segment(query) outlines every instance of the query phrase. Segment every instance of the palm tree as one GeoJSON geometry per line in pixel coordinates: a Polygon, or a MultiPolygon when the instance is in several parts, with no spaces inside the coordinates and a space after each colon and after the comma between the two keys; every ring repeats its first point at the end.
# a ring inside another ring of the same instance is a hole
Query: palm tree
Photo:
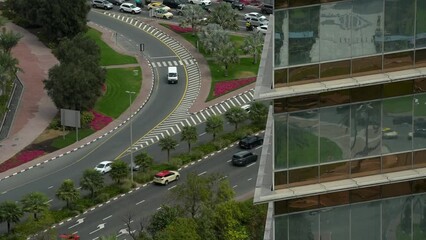
{"type": "Polygon", "coordinates": [[[19,41],[22,37],[19,33],[15,33],[12,31],[6,31],[4,28],[2,32],[0,35],[0,47],[4,52],[9,53],[10,53],[11,49],[16,46],[19,41]]]}
{"type": "Polygon", "coordinates": [[[197,35],[200,42],[204,50],[208,53],[212,53],[216,51],[220,46],[230,41],[229,36],[229,35],[220,25],[216,24],[208,24],[208,25],[204,27],[199,31],[197,35]]]}
{"type": "Polygon", "coordinates": [[[247,119],[247,112],[243,109],[240,107],[232,107],[227,111],[225,113],[225,117],[230,123],[234,124],[236,131],[238,128],[238,124],[243,122],[243,121],[247,119]]]}
{"type": "Polygon", "coordinates": [[[223,75],[228,76],[228,69],[231,64],[238,63],[239,61],[239,57],[237,52],[237,48],[233,42],[227,42],[225,43],[218,46],[220,47],[216,50],[218,51],[213,52],[213,58],[216,63],[220,65],[224,66],[225,74],[223,75]]]}
{"type": "Polygon", "coordinates": [[[129,174],[129,167],[127,163],[121,160],[117,160],[113,162],[111,166],[111,170],[109,173],[112,179],[116,181],[117,185],[118,184],[120,183],[122,179],[127,178],[129,174]]]}
{"type": "Polygon", "coordinates": [[[250,106],[250,111],[248,114],[249,119],[255,124],[263,124],[266,122],[268,113],[268,108],[263,103],[259,102],[253,102],[250,106]]]}
{"type": "Polygon", "coordinates": [[[161,148],[162,151],[167,150],[167,152],[168,162],[170,159],[170,150],[174,150],[175,149],[177,145],[177,141],[170,136],[163,137],[165,138],[160,139],[159,144],[161,148]]]}
{"type": "Polygon", "coordinates": [[[102,174],[94,169],[86,169],[83,173],[83,175],[80,180],[80,186],[85,190],[89,190],[91,194],[91,198],[93,198],[94,197],[96,192],[100,190],[104,185],[104,180],[102,174]]]}
{"type": "Polygon", "coordinates": [[[61,200],[66,201],[66,207],[69,208],[71,203],[79,199],[80,195],[77,189],[75,188],[74,183],[71,179],[66,179],[61,185],[58,190],[57,189],[56,196],[61,200]]]}
{"type": "Polygon", "coordinates": [[[142,171],[145,172],[152,166],[153,162],[153,158],[146,153],[147,152],[143,152],[141,153],[135,157],[135,164],[141,168],[142,168],[142,171]]]}
{"type": "Polygon", "coordinates": [[[22,200],[21,199],[22,209],[24,212],[33,213],[34,219],[38,222],[38,218],[37,214],[45,211],[48,210],[49,206],[48,200],[47,196],[42,193],[38,192],[33,192],[24,196],[22,200]]]}
{"type": "Polygon", "coordinates": [[[23,212],[21,208],[20,208],[18,204],[12,201],[5,201],[1,203],[0,204],[0,221],[2,222],[6,222],[7,224],[7,229],[8,233],[10,233],[11,227],[11,222],[15,223],[19,222],[21,217],[23,216],[23,212]]]}
{"type": "Polygon", "coordinates": [[[223,120],[221,116],[210,116],[212,117],[208,117],[206,121],[206,131],[207,133],[211,133],[213,136],[213,140],[215,140],[217,134],[223,131],[223,120]]]}
{"type": "Polygon", "coordinates": [[[193,36],[194,35],[198,28],[197,27],[201,25],[203,21],[203,19],[205,15],[205,10],[199,5],[188,5],[190,4],[186,5],[185,6],[182,11],[182,17],[180,22],[179,25],[184,27],[189,25],[192,29],[193,36]]]}
{"type": "Polygon", "coordinates": [[[18,66],[19,62],[17,59],[12,57],[9,53],[1,52],[0,53],[0,79],[3,83],[3,90],[5,93],[7,84],[14,80],[15,78],[16,73],[21,70],[18,66]]]}
{"type": "Polygon", "coordinates": [[[240,16],[238,12],[230,6],[232,5],[230,4],[225,2],[221,2],[212,9],[212,11],[209,16],[209,22],[218,24],[219,25],[224,29],[228,30],[235,31],[239,29],[239,24],[238,26],[240,16]]]}
{"type": "Polygon", "coordinates": [[[197,131],[196,127],[194,126],[184,126],[181,133],[181,141],[187,141],[188,145],[188,152],[192,151],[191,150],[191,143],[196,142],[198,138],[197,131]]]}
{"type": "Polygon", "coordinates": [[[244,45],[243,49],[245,53],[248,53],[253,55],[254,60],[253,64],[256,64],[257,62],[258,57],[261,53],[263,48],[264,38],[263,34],[259,32],[255,32],[248,37],[244,39],[244,45]]]}

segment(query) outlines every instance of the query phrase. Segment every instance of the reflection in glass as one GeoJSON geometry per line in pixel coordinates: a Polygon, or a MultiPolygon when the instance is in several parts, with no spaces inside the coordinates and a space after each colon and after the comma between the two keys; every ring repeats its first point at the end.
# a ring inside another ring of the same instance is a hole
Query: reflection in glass
{"type": "Polygon", "coordinates": [[[346,161],[348,162],[342,162],[323,165],[320,165],[320,182],[334,181],[343,179],[347,179],[349,178],[350,170],[350,162],[346,161]]]}
{"type": "Polygon", "coordinates": [[[426,167],[426,150],[421,150],[413,153],[413,163],[414,167],[426,167]]]}
{"type": "Polygon", "coordinates": [[[358,160],[352,160],[351,163],[351,178],[366,176],[370,175],[379,174],[381,171],[381,161],[380,157],[372,157],[374,158],[369,158],[358,160]]]}
{"type": "Polygon", "coordinates": [[[381,219],[380,202],[376,201],[378,202],[374,202],[366,204],[358,204],[352,205],[351,210],[351,240],[381,240],[381,219]]]}
{"type": "Polygon", "coordinates": [[[342,192],[338,192],[325,194],[320,195],[320,207],[329,207],[343,205],[349,204],[349,192],[347,191],[340,191],[342,192]]]}
{"type": "Polygon", "coordinates": [[[426,47],[426,24],[425,26],[426,20],[426,1],[422,0],[418,0],[416,4],[417,9],[416,18],[416,48],[426,47]]]}
{"type": "Polygon", "coordinates": [[[345,104],[350,102],[350,97],[349,90],[347,89],[343,90],[332,91],[321,93],[320,98],[320,107],[334,106],[336,105],[345,104]]]}
{"type": "Polygon", "coordinates": [[[274,12],[275,17],[274,18],[275,25],[274,28],[274,63],[275,67],[280,67],[288,65],[288,10],[280,10],[274,12]]]}
{"type": "Polygon", "coordinates": [[[289,213],[288,206],[288,201],[286,200],[281,200],[283,201],[278,201],[274,202],[274,215],[279,215],[287,213],[289,213]]]}
{"type": "Polygon", "coordinates": [[[305,239],[311,240],[320,238],[315,238],[315,234],[318,234],[319,230],[319,215],[317,214],[301,213],[297,213],[299,214],[289,215],[289,233],[290,239],[301,239],[299,240],[305,239]]]}
{"type": "Polygon", "coordinates": [[[274,0],[274,5],[275,3],[274,7],[275,11],[277,9],[283,8],[287,8],[288,6],[288,0],[274,0]]]}
{"type": "Polygon", "coordinates": [[[291,212],[298,212],[313,209],[317,209],[319,206],[319,197],[317,196],[312,196],[310,197],[306,197],[288,200],[288,211],[291,212]]]}
{"type": "Polygon", "coordinates": [[[296,83],[296,81],[299,85],[303,80],[303,83],[307,83],[317,81],[319,80],[319,64],[316,64],[307,66],[299,67],[294,67],[289,69],[289,82],[292,83],[296,83]]]}
{"type": "MultiPolygon", "coordinates": [[[[317,94],[312,94],[308,95],[305,95],[293,97],[288,98],[287,102],[286,111],[297,111],[311,109],[320,107],[319,106],[319,95],[317,94]]],[[[310,114],[306,115],[305,113],[299,113],[299,115],[303,115],[307,116],[310,114]]]]}
{"type": "Polygon", "coordinates": [[[288,215],[283,215],[285,216],[279,216],[275,217],[274,221],[275,227],[274,225],[275,235],[275,239],[286,240],[288,240],[288,215]]]}
{"type": "MultiPolygon", "coordinates": [[[[406,96],[383,100],[382,105],[383,109],[382,130],[382,154],[405,151],[411,150],[412,146],[412,140],[409,138],[407,138],[407,134],[411,131],[412,127],[412,96],[406,96]]],[[[389,163],[393,162],[389,159],[389,163]]]]}
{"type": "Polygon", "coordinates": [[[415,58],[416,62],[415,63],[416,67],[422,67],[426,66],[426,49],[421,49],[423,50],[416,50],[415,54],[415,58]]]}
{"type": "MultiPolygon", "coordinates": [[[[303,64],[318,61],[319,57],[319,51],[314,51],[313,48],[317,38],[318,38],[319,26],[319,22],[320,6],[313,6],[311,7],[298,8],[289,10],[289,33],[288,31],[289,42],[288,47],[289,65],[303,64]]],[[[293,1],[289,3],[296,2],[303,4],[301,0],[293,1]]]]}
{"type": "MultiPolygon", "coordinates": [[[[338,59],[350,58],[351,54],[351,33],[355,19],[352,15],[352,1],[341,2],[321,5],[320,18],[319,22],[321,23],[320,27],[319,36],[320,41],[313,45],[313,51],[319,51],[320,61],[326,61],[338,59]]],[[[314,62],[318,59],[313,58],[314,62]]]]}
{"type": "Polygon", "coordinates": [[[382,91],[383,85],[372,85],[372,86],[353,88],[351,90],[351,99],[352,103],[364,101],[379,99],[381,99],[382,95],[382,91]]]}
{"type": "Polygon", "coordinates": [[[415,67],[414,66],[414,54],[413,50],[408,52],[403,52],[391,54],[388,54],[384,56],[384,71],[395,71],[407,69],[415,67]]]}
{"type": "MultiPolygon", "coordinates": [[[[398,51],[401,50],[410,49],[414,47],[414,26],[415,18],[415,0],[385,0],[385,15],[384,24],[385,28],[384,35],[384,52],[398,51]]],[[[376,41],[379,39],[376,37],[376,41]]]]}
{"type": "Polygon", "coordinates": [[[307,165],[318,164],[318,122],[319,122],[317,110],[302,111],[304,112],[292,113],[290,114],[288,120],[288,130],[289,134],[288,141],[288,155],[289,167],[305,166],[307,165]]]}
{"type": "Polygon", "coordinates": [[[361,75],[372,74],[381,72],[382,68],[382,56],[374,56],[370,57],[353,59],[352,62],[352,75],[357,76],[357,75],[361,75]]]}
{"type": "Polygon", "coordinates": [[[382,157],[382,172],[386,173],[387,172],[400,171],[410,169],[412,168],[412,152],[408,152],[399,154],[391,155],[387,155],[382,157]]]}
{"type": "Polygon", "coordinates": [[[412,225],[412,220],[411,211],[412,213],[411,204],[411,199],[408,197],[402,197],[394,199],[383,200],[382,206],[382,233],[385,239],[389,239],[395,236],[395,230],[399,229],[398,239],[411,239],[412,225]]]}
{"type": "Polygon", "coordinates": [[[275,160],[275,169],[280,169],[287,168],[287,139],[288,135],[287,130],[287,114],[283,114],[279,115],[275,115],[274,120],[274,138],[275,160]]]}
{"type": "Polygon", "coordinates": [[[412,193],[412,189],[411,188],[412,182],[400,182],[402,183],[387,184],[382,186],[382,198],[387,198],[399,196],[408,195],[412,193]]]}
{"type": "Polygon", "coordinates": [[[414,92],[417,93],[426,92],[426,78],[421,78],[423,79],[415,79],[414,82],[414,92]]]}
{"type": "Polygon", "coordinates": [[[320,65],[320,77],[322,81],[324,81],[343,78],[351,76],[350,75],[350,62],[348,59],[347,61],[343,61],[327,63],[324,63],[320,65]]]}
{"type": "Polygon", "coordinates": [[[288,172],[285,170],[283,171],[275,172],[274,175],[274,188],[277,189],[282,189],[286,187],[288,182],[287,177],[288,172]]]}
{"type": "Polygon", "coordinates": [[[319,179],[318,178],[318,166],[313,166],[315,167],[309,167],[290,170],[289,171],[289,186],[293,186],[291,187],[297,186],[311,184],[318,183],[319,179]]]}
{"type": "Polygon", "coordinates": [[[419,149],[426,148],[426,97],[426,93],[421,93],[423,94],[418,94],[414,95],[413,103],[414,113],[414,122],[413,131],[408,133],[408,138],[412,138],[413,140],[413,149],[419,149]]]}
{"type": "Polygon", "coordinates": [[[409,95],[413,93],[413,81],[400,81],[398,82],[394,82],[386,84],[383,85],[383,98],[394,97],[398,96],[409,95]]]}
{"type": "Polygon", "coordinates": [[[322,210],[320,213],[320,231],[321,235],[319,239],[350,239],[350,214],[349,216],[350,211],[348,211],[348,207],[337,207],[335,208],[322,210]]]}
{"type": "Polygon", "coordinates": [[[381,151],[380,152],[381,118],[381,110],[379,100],[374,102],[366,102],[358,104],[351,105],[351,144],[350,148],[352,153],[352,157],[356,158],[375,155],[379,155],[381,151]]]}
{"type": "Polygon", "coordinates": [[[352,203],[369,201],[373,200],[378,199],[381,197],[381,190],[380,186],[374,186],[376,187],[372,187],[356,189],[350,191],[350,202],[352,203]]]}
{"type": "Polygon", "coordinates": [[[350,109],[349,105],[343,105],[343,106],[324,108],[320,108],[320,162],[323,163],[337,161],[350,158],[350,127],[350,109]]]}
{"type": "Polygon", "coordinates": [[[423,229],[423,231],[413,231],[413,239],[415,240],[426,239],[426,230],[424,230],[424,226],[426,226],[426,194],[421,194],[423,195],[418,195],[413,197],[412,201],[413,207],[413,218],[412,216],[413,222],[413,229],[423,229]]]}
{"type": "MultiPolygon", "coordinates": [[[[378,53],[382,53],[384,21],[383,12],[383,0],[353,0],[353,11],[352,22],[353,26],[352,31],[352,39],[351,43],[352,49],[352,56],[359,56],[372,55],[378,53]]],[[[365,64],[364,66],[366,67],[369,65],[365,64]]],[[[360,71],[354,71],[356,73],[360,71]]],[[[359,62],[361,64],[363,63],[359,62]]]]}
{"type": "Polygon", "coordinates": [[[288,69],[279,69],[274,71],[274,88],[276,88],[280,87],[285,86],[288,80],[287,78],[288,76],[288,69]]]}

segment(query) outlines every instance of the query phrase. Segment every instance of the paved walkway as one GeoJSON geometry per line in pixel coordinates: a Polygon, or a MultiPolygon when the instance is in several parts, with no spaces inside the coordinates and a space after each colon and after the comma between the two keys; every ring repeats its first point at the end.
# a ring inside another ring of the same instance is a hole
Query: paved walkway
{"type": "MultiPolygon", "coordinates": [[[[57,110],[44,90],[42,81],[48,77],[48,70],[58,62],[49,49],[42,44],[36,37],[24,29],[11,23],[7,23],[7,28],[20,33],[23,37],[16,47],[12,51],[13,56],[19,60],[22,72],[18,74],[24,86],[24,91],[11,131],[6,139],[0,142],[0,163],[10,158],[23,149],[36,139],[47,127],[53,118],[57,114],[57,110]]],[[[211,83],[210,72],[206,61],[203,57],[192,45],[177,34],[170,30],[161,26],[155,21],[145,21],[155,27],[160,29],[181,42],[191,53],[198,61],[202,78],[202,82],[200,94],[189,111],[196,112],[220,102],[237,94],[253,88],[253,84],[237,90],[237,92],[227,94],[207,103],[204,102],[208,95],[211,83]]],[[[0,174],[0,179],[40,162],[42,162],[69,151],[89,142],[101,136],[115,128],[129,116],[128,110],[103,129],[95,133],[79,142],[57,151],[46,155],[32,161],[0,174]]],[[[132,104],[132,109],[136,109],[144,103],[149,97],[150,92],[152,88],[152,73],[147,61],[139,55],[136,55],[139,65],[142,69],[142,76],[144,80],[139,94],[132,104]]],[[[107,44],[118,52],[130,55],[135,53],[127,51],[116,44],[114,39],[113,33],[107,29],[89,23],[89,26],[95,28],[103,33],[102,38],[107,44]]]]}

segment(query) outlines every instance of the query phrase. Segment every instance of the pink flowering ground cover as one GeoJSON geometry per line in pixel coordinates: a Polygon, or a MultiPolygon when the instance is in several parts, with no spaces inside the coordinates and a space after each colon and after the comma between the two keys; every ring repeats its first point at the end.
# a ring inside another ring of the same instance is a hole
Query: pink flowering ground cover
{"type": "Polygon", "coordinates": [[[169,25],[170,29],[177,33],[185,33],[192,32],[192,28],[189,27],[185,28],[181,27],[177,25],[171,25],[173,24],[169,25]]]}
{"type": "Polygon", "coordinates": [[[235,90],[251,83],[255,82],[256,78],[257,77],[249,77],[251,78],[246,78],[233,80],[227,81],[219,82],[214,85],[214,90],[213,95],[214,97],[218,97],[225,94],[235,90]]]}
{"type": "Polygon", "coordinates": [[[45,152],[41,150],[26,150],[28,151],[23,151],[14,157],[0,164],[0,172],[3,172],[20,165],[28,162],[41,156],[45,154],[45,152]]]}
{"type": "Polygon", "coordinates": [[[103,114],[96,112],[93,110],[90,111],[93,113],[94,117],[90,125],[93,130],[97,131],[103,128],[111,122],[112,122],[113,119],[111,117],[103,115],[103,114]]]}

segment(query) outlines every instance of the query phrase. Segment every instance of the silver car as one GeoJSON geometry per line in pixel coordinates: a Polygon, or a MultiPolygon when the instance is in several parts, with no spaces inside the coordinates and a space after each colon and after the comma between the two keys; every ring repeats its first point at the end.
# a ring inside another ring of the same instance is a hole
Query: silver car
{"type": "Polygon", "coordinates": [[[93,0],[92,2],[92,6],[95,8],[102,8],[106,10],[108,9],[112,9],[113,8],[113,4],[105,0],[93,0]]]}

